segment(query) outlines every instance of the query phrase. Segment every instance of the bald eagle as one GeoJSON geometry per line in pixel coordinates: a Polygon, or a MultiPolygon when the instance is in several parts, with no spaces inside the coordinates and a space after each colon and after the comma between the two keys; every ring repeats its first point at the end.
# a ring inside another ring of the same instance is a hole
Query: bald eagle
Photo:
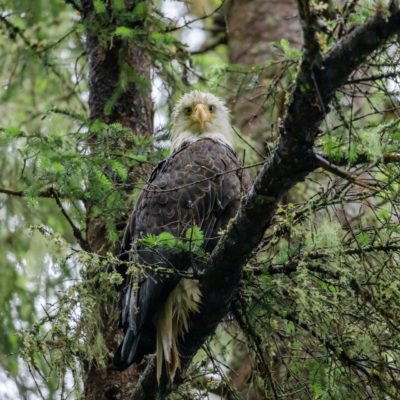
{"type": "Polygon", "coordinates": [[[199,283],[198,258],[190,248],[196,248],[196,243],[188,247],[181,244],[192,240],[193,235],[200,243],[199,249],[206,255],[215,248],[221,231],[236,214],[242,197],[250,185],[250,178],[232,147],[231,129],[228,110],[220,99],[213,95],[195,90],[183,96],[174,108],[171,135],[171,155],[156,166],[141,193],[126,228],[122,242],[120,258],[122,262],[120,271],[125,280],[120,288],[120,326],[124,331],[124,338],[115,355],[114,363],[118,369],[123,370],[133,363],[140,363],[145,355],[156,352],[158,383],[164,366],[168,379],[173,382],[176,371],[180,366],[179,343],[184,341],[184,335],[190,328],[190,315],[200,311],[202,295],[199,283]],[[168,246],[162,243],[163,234],[165,238],[177,238],[182,246],[168,246]],[[147,239],[151,235],[158,245],[150,246],[147,239]],[[134,265],[135,272],[128,268],[127,264],[134,265]],[[196,226],[199,230],[194,234],[196,226]]]}

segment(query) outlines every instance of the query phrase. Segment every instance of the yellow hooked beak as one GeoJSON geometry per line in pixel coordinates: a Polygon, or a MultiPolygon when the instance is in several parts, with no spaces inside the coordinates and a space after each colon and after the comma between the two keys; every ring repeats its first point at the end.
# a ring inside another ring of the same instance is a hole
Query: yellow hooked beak
{"type": "Polygon", "coordinates": [[[190,118],[194,122],[199,122],[202,129],[204,126],[205,122],[209,122],[212,120],[213,116],[210,112],[207,106],[201,103],[198,103],[194,108],[194,110],[190,118]]]}

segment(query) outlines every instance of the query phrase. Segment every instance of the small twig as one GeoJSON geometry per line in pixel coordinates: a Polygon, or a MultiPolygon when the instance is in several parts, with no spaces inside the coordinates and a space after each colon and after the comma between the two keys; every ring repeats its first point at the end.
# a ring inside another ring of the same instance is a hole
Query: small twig
{"type": "Polygon", "coordinates": [[[236,135],[247,145],[260,157],[265,160],[265,155],[261,154],[254,146],[252,146],[250,142],[243,137],[233,125],[232,128],[236,135]]]}
{"type": "MultiPolygon", "coordinates": [[[[27,363],[29,372],[31,375],[33,379],[37,390],[42,400],[45,400],[45,397],[44,397],[39,385],[38,384],[35,376],[29,363],[27,363]]],[[[35,369],[36,371],[36,368],[35,369]]]]}
{"type": "MultiPolygon", "coordinates": [[[[331,341],[327,340],[319,335],[317,332],[305,323],[298,320],[294,313],[287,313],[284,319],[292,322],[299,327],[308,332],[320,343],[324,345],[329,352],[333,354],[344,364],[351,368],[355,368],[364,374],[368,379],[371,376],[367,369],[362,366],[357,361],[353,359],[342,349],[338,346],[333,345],[331,341]]],[[[282,318],[282,315],[276,310],[272,310],[277,317],[282,318]]]]}
{"type": "Polygon", "coordinates": [[[1,15],[0,16],[0,21],[2,21],[8,29],[14,33],[15,35],[19,35],[27,46],[33,49],[35,49],[35,48],[29,41],[25,36],[23,31],[18,27],[11,23],[8,19],[1,15]]]}
{"type": "Polygon", "coordinates": [[[263,364],[267,378],[269,382],[274,399],[278,400],[279,397],[276,389],[272,375],[266,359],[265,359],[263,350],[261,347],[262,341],[261,337],[257,333],[250,321],[248,314],[246,312],[246,305],[242,297],[239,294],[236,300],[236,304],[231,308],[231,311],[243,333],[247,336],[249,346],[255,348],[255,352],[260,362],[263,364]],[[237,308],[241,308],[242,312],[241,314],[237,308]]]}
{"type": "Polygon", "coordinates": [[[82,248],[83,249],[90,252],[90,248],[87,242],[82,236],[82,234],[80,230],[74,223],[68,214],[65,210],[62,204],[58,195],[58,192],[53,188],[50,189],[56,202],[62,213],[65,217],[70,225],[73,231],[73,233],[75,237],[78,241],[82,248]]]}
{"type": "Polygon", "coordinates": [[[303,46],[305,57],[312,64],[315,60],[320,50],[319,44],[315,36],[316,29],[315,28],[315,17],[310,9],[310,5],[308,0],[297,0],[300,19],[303,35],[303,46]]]}
{"type": "MultiPolygon", "coordinates": [[[[298,271],[299,262],[293,261],[285,265],[270,265],[267,269],[269,274],[272,275],[281,274],[286,275],[290,275],[290,274],[298,271]]],[[[324,275],[328,275],[332,278],[339,279],[340,275],[327,269],[324,266],[320,265],[307,264],[305,267],[308,271],[320,273],[324,275]]],[[[255,275],[263,274],[264,268],[260,268],[255,271],[255,275]]]]}
{"type": "MultiPolygon", "coordinates": [[[[25,36],[24,31],[17,26],[12,23],[6,18],[0,14],[0,22],[3,22],[7,29],[15,35],[18,35],[22,39],[26,46],[30,48],[34,55],[42,59],[43,55],[42,54],[47,48],[40,48],[37,44],[32,42],[25,36]]],[[[71,90],[71,94],[76,98],[84,110],[86,110],[86,106],[80,97],[75,91],[75,86],[73,87],[67,82],[61,73],[55,68],[53,64],[50,64],[46,63],[51,69],[56,76],[61,80],[68,90],[71,90]]]]}
{"type": "Polygon", "coordinates": [[[224,37],[219,40],[215,42],[210,44],[203,47],[198,50],[192,51],[188,53],[191,55],[196,55],[203,54],[209,51],[214,49],[218,46],[222,44],[226,43],[226,38],[224,37]]]}
{"type": "MultiPolygon", "coordinates": [[[[189,187],[206,181],[213,180],[221,176],[231,173],[236,172],[241,170],[263,165],[265,162],[264,160],[259,162],[236,168],[222,172],[215,173],[215,174],[209,177],[197,180],[190,183],[168,189],[162,189],[158,188],[150,189],[147,187],[142,188],[142,190],[149,192],[170,192],[175,191],[189,187]]],[[[151,183],[148,186],[152,187],[151,183]]]]}
{"type": "MultiPolygon", "coordinates": [[[[22,190],[18,190],[7,188],[1,188],[0,186],[0,193],[1,193],[13,196],[22,197],[26,197],[27,195],[26,190],[28,189],[22,190]]],[[[43,198],[53,198],[53,188],[48,188],[43,190],[36,194],[35,195],[34,197],[43,198]]],[[[61,198],[67,198],[67,196],[65,196],[58,192],[58,197],[61,198]]],[[[83,200],[83,198],[76,198],[79,200],[83,200]]]]}
{"type": "Polygon", "coordinates": [[[206,19],[212,16],[216,13],[224,6],[225,0],[223,0],[221,4],[210,13],[200,17],[196,18],[193,19],[180,26],[175,27],[167,29],[166,32],[172,32],[186,27],[198,21],[206,19]]]}
{"type": "Polygon", "coordinates": [[[21,197],[25,196],[25,195],[24,191],[18,191],[10,189],[4,188],[0,188],[0,193],[2,193],[15,196],[21,197]]]}
{"type": "Polygon", "coordinates": [[[44,47],[42,51],[46,51],[50,50],[50,49],[55,47],[68,37],[71,34],[75,32],[75,29],[72,29],[64,35],[54,42],[45,47],[44,47]]]}
{"type": "Polygon", "coordinates": [[[374,75],[366,77],[355,79],[348,80],[345,85],[349,84],[364,83],[362,82],[375,81],[390,78],[394,78],[399,76],[400,75],[399,71],[394,71],[396,72],[387,73],[378,75],[374,75]]]}
{"type": "Polygon", "coordinates": [[[345,179],[349,182],[356,185],[366,188],[370,190],[375,191],[378,189],[361,181],[355,178],[345,171],[341,169],[336,165],[325,159],[320,155],[319,154],[315,154],[315,158],[317,166],[322,168],[332,173],[345,179]]]}
{"type": "MultiPolygon", "coordinates": [[[[17,190],[6,188],[0,188],[0,193],[2,193],[14,196],[21,197],[25,197],[26,195],[26,191],[24,190],[17,190]]],[[[35,197],[47,198],[51,198],[53,197],[52,190],[50,189],[46,189],[42,191],[35,195],[35,197]]]]}

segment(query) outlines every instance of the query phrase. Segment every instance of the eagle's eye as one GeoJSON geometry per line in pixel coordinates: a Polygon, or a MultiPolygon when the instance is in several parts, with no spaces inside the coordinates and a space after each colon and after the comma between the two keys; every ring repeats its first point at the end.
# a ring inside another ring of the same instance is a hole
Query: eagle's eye
{"type": "Polygon", "coordinates": [[[189,116],[190,114],[191,116],[192,111],[192,107],[188,106],[189,107],[185,107],[184,110],[185,115],[189,116]]]}
{"type": "Polygon", "coordinates": [[[214,113],[216,108],[214,105],[209,105],[209,109],[210,113],[214,113]]]}

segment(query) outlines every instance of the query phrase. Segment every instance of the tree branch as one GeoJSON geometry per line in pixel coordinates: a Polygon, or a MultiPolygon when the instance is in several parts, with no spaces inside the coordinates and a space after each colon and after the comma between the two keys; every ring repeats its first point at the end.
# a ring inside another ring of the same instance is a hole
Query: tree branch
{"type": "MultiPolygon", "coordinates": [[[[282,274],[287,275],[298,271],[299,262],[302,260],[296,257],[297,258],[285,264],[274,264],[261,267],[252,267],[248,274],[260,275],[267,269],[270,275],[282,274]]],[[[387,253],[400,251],[400,245],[389,244],[387,245],[369,245],[362,247],[347,249],[342,253],[345,255],[351,256],[358,255],[360,256],[366,253],[377,252],[382,252],[387,253]]],[[[334,279],[339,279],[340,275],[336,272],[330,270],[320,264],[306,264],[305,267],[310,271],[320,273],[334,279]]],[[[330,255],[325,253],[314,252],[307,255],[309,256],[303,258],[303,261],[308,259],[314,260],[329,259],[330,255]]]]}
{"type": "Polygon", "coordinates": [[[217,7],[211,12],[200,17],[192,19],[193,20],[188,21],[183,24],[179,26],[171,27],[167,29],[166,28],[166,32],[174,32],[174,31],[182,29],[189,26],[198,21],[204,20],[209,18],[216,14],[219,10],[221,10],[225,3],[225,0],[223,0],[219,6],[217,7]]]}
{"type": "MultiPolygon", "coordinates": [[[[60,198],[64,198],[62,194],[57,191],[53,188],[48,188],[46,189],[41,191],[35,195],[35,197],[44,198],[53,198],[54,196],[54,192],[56,192],[58,197],[60,198]]],[[[0,193],[11,195],[11,196],[24,197],[26,196],[26,191],[24,190],[16,190],[8,188],[1,188],[0,186],[0,193]]],[[[83,200],[83,198],[78,198],[79,200],[83,200]]]]}
{"type": "MultiPolygon", "coordinates": [[[[56,189],[52,188],[48,188],[38,193],[35,197],[46,198],[54,198],[58,206],[70,225],[73,231],[74,236],[78,241],[81,247],[86,251],[91,251],[87,242],[82,236],[80,229],[75,225],[65,210],[60,200],[60,193],[56,189]]],[[[0,193],[20,197],[25,197],[26,195],[25,191],[21,190],[18,191],[16,190],[4,188],[0,188],[0,193]]]]}
{"type": "Polygon", "coordinates": [[[192,55],[196,55],[203,54],[212,50],[222,44],[226,44],[226,37],[224,37],[210,44],[206,45],[202,47],[198,50],[193,51],[189,52],[191,56],[192,55]]]}
{"type": "MultiPolygon", "coordinates": [[[[333,353],[342,363],[358,370],[362,373],[368,378],[371,378],[369,371],[359,362],[357,360],[353,360],[345,351],[338,346],[333,345],[329,340],[326,340],[318,335],[315,330],[310,327],[305,323],[299,321],[293,313],[288,313],[285,317],[285,319],[292,322],[296,325],[300,327],[304,330],[308,332],[319,342],[325,346],[328,351],[333,353]]],[[[274,314],[279,317],[283,317],[275,309],[274,314]]]]}
{"type": "MultiPolygon", "coordinates": [[[[204,342],[215,330],[218,324],[228,311],[239,284],[243,267],[261,240],[265,231],[270,225],[278,203],[284,194],[317,167],[313,151],[313,146],[318,127],[328,111],[330,102],[336,90],[346,83],[350,74],[358,68],[368,56],[393,35],[400,31],[400,10],[396,7],[389,15],[377,14],[362,25],[356,27],[352,32],[337,43],[326,55],[316,62],[315,55],[311,52],[306,52],[299,71],[295,87],[280,127],[280,137],[274,152],[261,169],[249,193],[242,203],[235,220],[231,222],[211,256],[200,283],[203,296],[200,312],[193,315],[190,321],[189,331],[180,345],[180,353],[184,362],[174,386],[162,384],[158,392],[164,398],[177,386],[191,359],[204,342]]],[[[140,380],[140,384],[132,395],[131,400],[136,400],[141,398],[152,399],[156,398],[157,394],[154,366],[150,363],[140,380]]]]}
{"type": "Polygon", "coordinates": [[[316,153],[315,157],[317,165],[322,168],[336,175],[345,179],[349,182],[355,185],[357,185],[366,188],[375,192],[376,190],[377,189],[372,186],[367,184],[355,178],[351,175],[345,171],[344,171],[334,164],[329,161],[325,159],[320,155],[316,153]]]}
{"type": "Polygon", "coordinates": [[[384,80],[386,79],[395,78],[399,76],[400,75],[399,71],[393,71],[395,72],[391,72],[377,75],[368,76],[360,78],[348,80],[345,85],[357,84],[374,81],[384,80]]]}
{"type": "Polygon", "coordinates": [[[262,340],[252,325],[251,321],[246,313],[246,304],[239,294],[232,308],[232,313],[236,320],[240,328],[246,337],[249,347],[254,349],[259,362],[263,365],[264,371],[270,385],[271,394],[275,400],[279,398],[274,382],[270,368],[266,359],[265,360],[264,352],[262,348],[262,340]]]}
{"type": "MultiPolygon", "coordinates": [[[[326,162],[330,164],[333,168],[338,169],[339,166],[347,166],[345,165],[355,166],[359,164],[364,164],[371,160],[370,159],[369,155],[365,153],[360,153],[355,160],[351,161],[344,157],[338,160],[333,163],[326,160],[326,162]]],[[[373,165],[385,164],[398,163],[400,162],[400,153],[392,152],[388,152],[383,154],[380,158],[373,163],[373,165]]],[[[315,155],[323,158],[323,156],[319,154],[315,155]]],[[[343,178],[347,179],[344,175],[343,178]]]]}
{"type": "Polygon", "coordinates": [[[57,192],[55,189],[50,189],[56,202],[62,213],[67,220],[73,231],[73,233],[75,237],[78,241],[83,250],[88,251],[88,252],[91,250],[89,245],[85,239],[83,237],[81,231],[74,223],[68,214],[65,210],[61,202],[57,192]]]}
{"type": "MultiPolygon", "coordinates": [[[[0,188],[0,193],[16,196],[21,197],[25,196],[25,195],[24,191],[19,191],[11,189],[5,188],[0,188]]],[[[49,196],[48,196],[46,197],[51,197],[49,196]]]]}

